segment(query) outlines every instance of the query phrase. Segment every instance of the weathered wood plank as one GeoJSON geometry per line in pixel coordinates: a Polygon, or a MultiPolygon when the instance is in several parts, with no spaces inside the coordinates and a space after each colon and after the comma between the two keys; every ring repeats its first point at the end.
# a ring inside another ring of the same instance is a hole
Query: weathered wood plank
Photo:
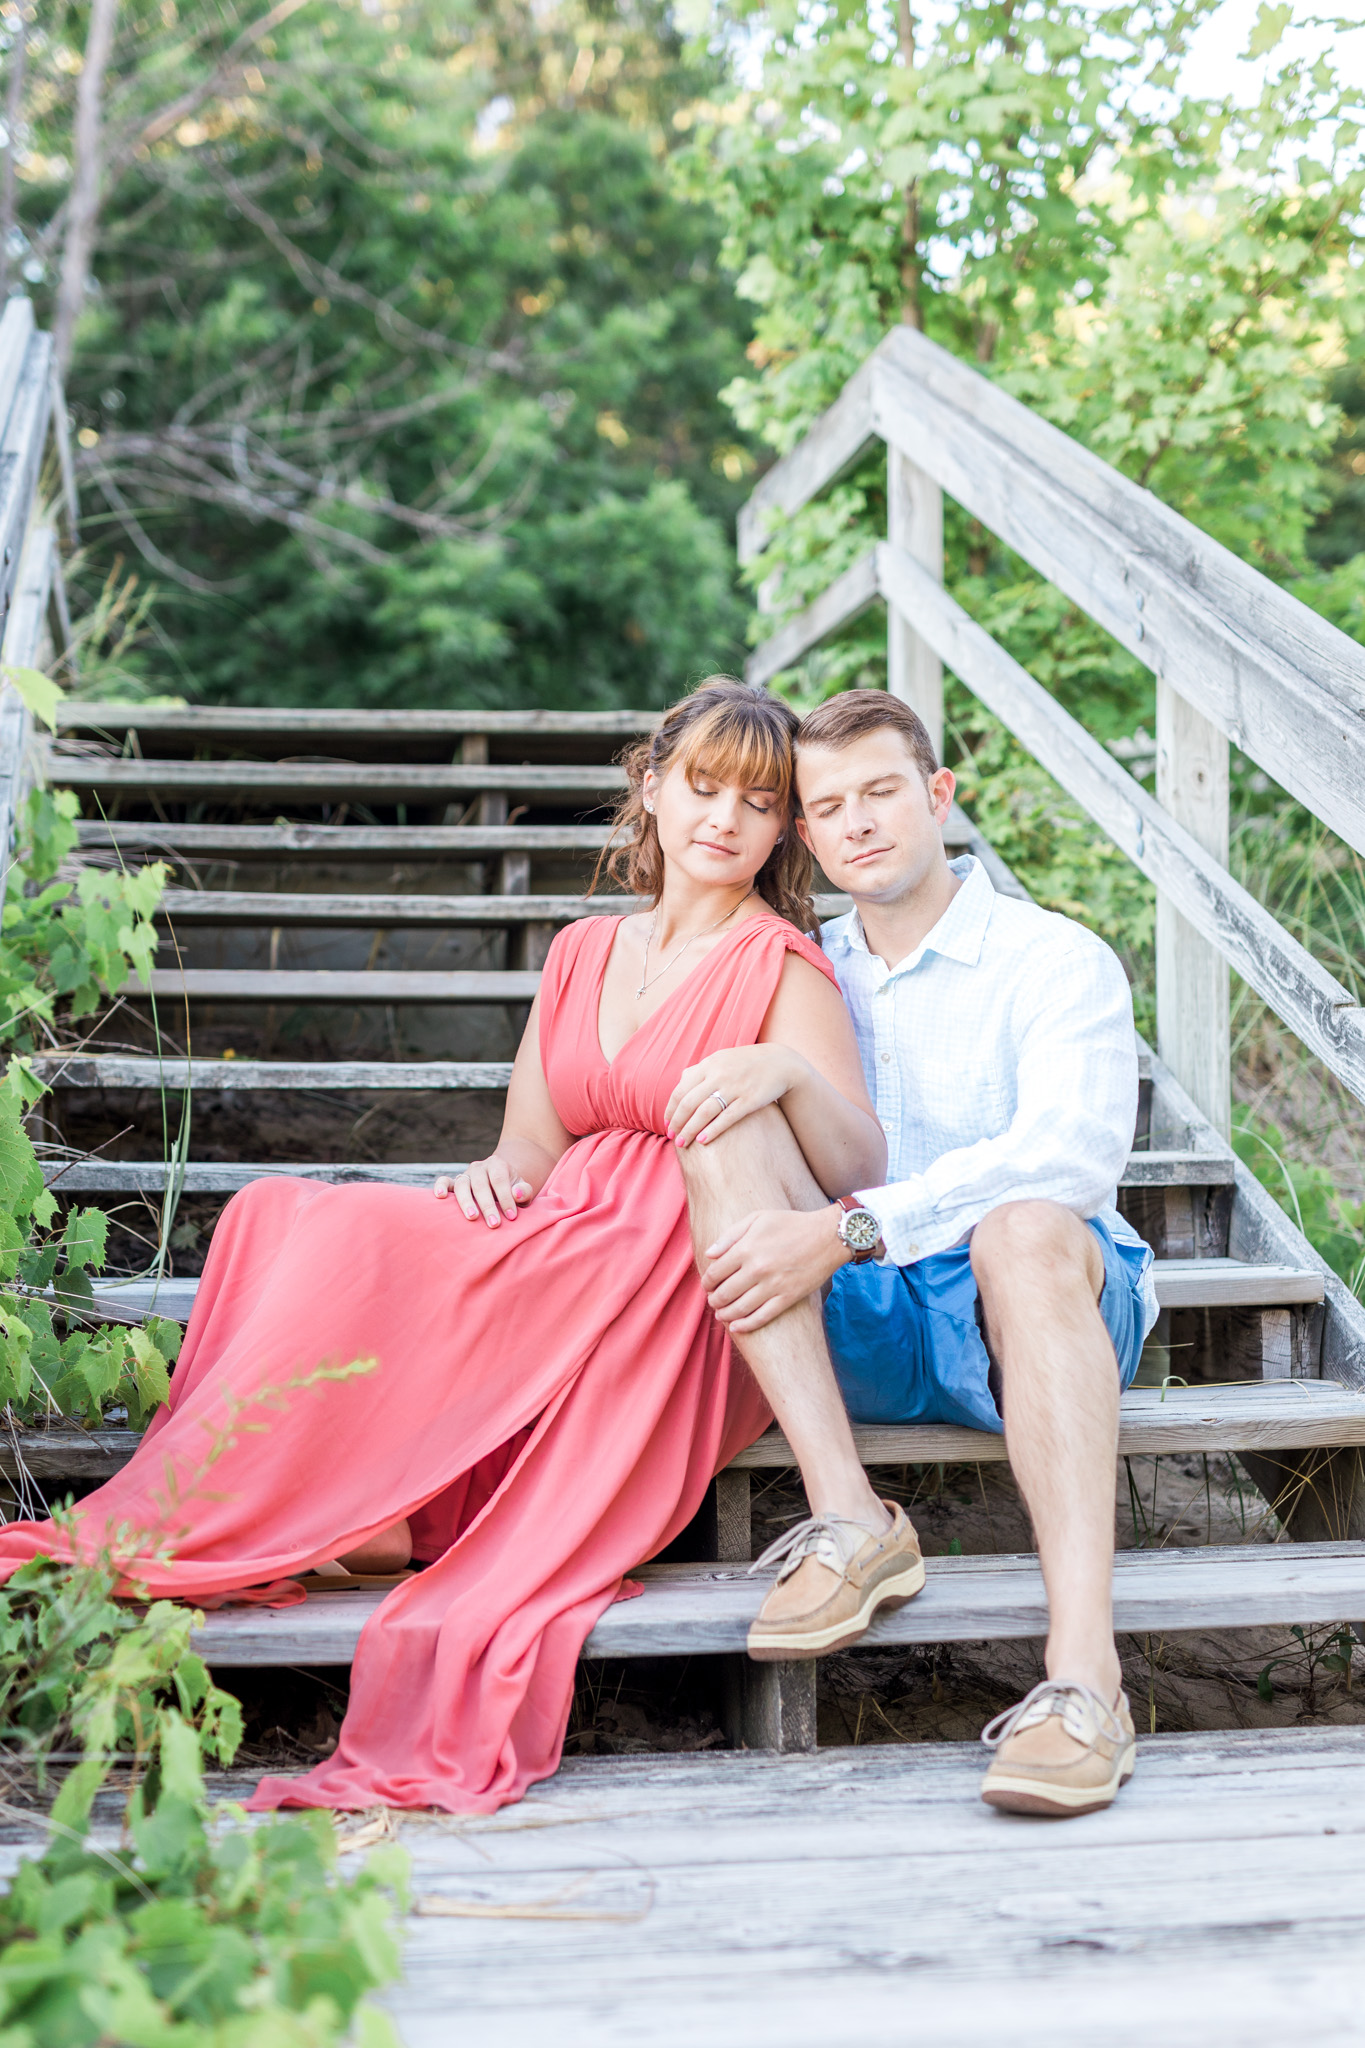
{"type": "Polygon", "coordinates": [[[1231,1184],[1235,1177],[1235,1160],[1232,1155],[1210,1154],[1191,1150],[1169,1151],[1151,1150],[1130,1155],[1120,1183],[1124,1188],[1184,1186],[1201,1187],[1231,1184]]]}
{"type": "Polygon", "coordinates": [[[134,978],[121,985],[119,993],[130,998],[187,999],[206,1002],[321,1003],[341,1002],[367,1004],[416,1003],[530,1003],[539,989],[539,973],[471,970],[467,971],[255,970],[178,968],[152,971],[149,987],[134,978]]]}
{"type": "MultiPolygon", "coordinates": [[[[1156,1002],[1158,1049],[1225,1142],[1231,1130],[1230,998],[1228,965],[1217,946],[1188,923],[1173,900],[1160,891],[1156,908],[1156,1002]]],[[[1163,677],[1157,680],[1156,798],[1160,806],[1225,871],[1229,850],[1229,751],[1227,739],[1163,677]]]]}
{"type": "Polygon", "coordinates": [[[326,735],[461,738],[467,735],[628,739],[654,730],[660,713],[632,710],[578,713],[539,709],[513,710],[366,710],[336,707],[318,709],[272,706],[150,706],[89,701],[64,704],[56,719],[60,733],[110,737],[127,732],[173,734],[197,741],[219,737],[255,740],[267,736],[319,738],[326,735]]]}
{"type": "MultiPolygon", "coordinates": [[[[1332,1623],[1365,1611],[1365,1544],[1305,1544],[1117,1553],[1114,1580],[1115,1626],[1121,1632],[1332,1623]]],[[[741,1653],[769,1579],[738,1567],[644,1566],[642,1596],[610,1607],[587,1638],[584,1656],[613,1657],[741,1653]]],[[[864,1641],[867,1646],[971,1640],[1040,1638],[1047,1633],[1047,1599],[1036,1557],[1022,1555],[930,1558],[924,1593],[893,1614],[880,1613],[864,1641]]],[[[294,1663],[349,1663],[361,1630],[384,1595],[339,1593],[320,1595],[291,1610],[226,1609],[207,1617],[193,1643],[210,1664],[223,1668],[294,1663]]]]}
{"type": "MultiPolygon", "coordinates": [[[[1365,1394],[1317,1380],[1286,1380],[1202,1389],[1129,1389],[1121,1399],[1119,1456],[1365,1444],[1365,1394]]],[[[862,1462],[868,1466],[950,1463],[1001,1463],[1007,1461],[1003,1436],[946,1425],[854,1426],[853,1435],[862,1462]]],[[[27,1466],[36,1477],[84,1477],[112,1472],[131,1457],[141,1439],[131,1430],[32,1429],[17,1436],[27,1466]]],[[[718,1482],[757,1470],[792,1470],[795,1462],[785,1438],[774,1427],[736,1457],[718,1482]]],[[[750,1552],[746,1490],[742,1530],[726,1538],[733,1516],[720,1515],[720,1562],[747,1562],[750,1552]]],[[[13,1447],[0,1435],[0,1473],[15,1470],[13,1447]]]]}
{"type": "Polygon", "coordinates": [[[386,798],[399,802],[425,797],[434,800],[493,792],[512,798],[540,802],[596,803],[616,796],[625,788],[625,771],[609,764],[577,766],[356,763],[274,762],[249,760],[111,759],[80,755],[54,747],[47,749],[46,776],[53,785],[103,795],[151,793],[167,800],[182,796],[295,799],[338,796],[386,798]]]}
{"type": "MultiPolygon", "coordinates": [[[[1188,1389],[1132,1388],[1121,1399],[1119,1455],[1161,1455],[1303,1445],[1365,1444],[1365,1395],[1322,1380],[1257,1381],[1246,1385],[1188,1389]]],[[[948,1425],[880,1426],[854,1425],[854,1438],[865,1466],[947,1462],[1002,1463],[1008,1460],[1003,1437],[948,1425]]],[[[784,1437],[774,1428],[731,1461],[735,1470],[792,1469],[794,1460],[784,1437]]]]}
{"type": "MultiPolygon", "coordinates": [[[[166,890],[157,913],[173,924],[303,926],[334,924],[356,927],[404,928],[427,925],[496,927],[538,922],[561,924],[593,916],[630,914],[638,905],[634,897],[599,895],[589,899],[559,895],[467,895],[455,896],[171,889],[166,890]]],[[[822,913],[832,917],[848,906],[846,898],[826,898],[837,907],[822,913]]]]}
{"type": "Polygon", "coordinates": [[[1323,1278],[1321,1272],[1305,1266],[1250,1265],[1233,1259],[1158,1260],[1153,1265],[1158,1303],[1164,1307],[1255,1307],[1317,1302],[1323,1299],[1323,1278]]]}
{"type": "MultiPolygon", "coordinates": [[[[940,486],[896,448],[887,448],[887,539],[914,559],[941,584],[944,576],[943,523],[943,493],[940,486]]],[[[887,689],[917,713],[928,731],[935,759],[942,762],[944,718],[942,658],[915,631],[896,606],[889,606],[887,614],[887,689]]]]}
{"type": "Polygon", "coordinates": [[[1142,788],[1070,715],[911,559],[881,543],[877,552],[888,600],[900,604],[947,663],[1172,902],[1195,930],[1217,946],[1233,967],[1355,1094],[1365,1100],[1365,1009],[1142,788]]]}
{"type": "MultiPolygon", "coordinates": [[[[637,898],[602,894],[589,898],[559,895],[497,894],[451,896],[167,889],[157,912],[172,924],[311,926],[333,924],[354,927],[406,928],[426,925],[492,927],[543,923],[557,925],[595,916],[632,914],[639,906],[637,898]]],[[[816,912],[823,920],[845,914],[852,905],[847,896],[828,894],[815,897],[816,912]]]]}
{"type": "Polygon", "coordinates": [[[32,303],[27,297],[15,296],[7,300],[0,318],[0,428],[7,424],[17,394],[29,347],[34,331],[34,313],[32,303]]]}
{"type": "Polygon", "coordinates": [[[802,654],[849,623],[880,598],[875,559],[870,553],[858,560],[797,616],[783,625],[745,661],[745,678],[751,683],[764,685],[801,658],[802,654]]]}
{"type": "Polygon", "coordinates": [[[539,858],[596,856],[611,836],[606,826],[501,826],[337,827],[306,823],[247,825],[230,823],[213,825],[83,820],[78,822],[79,845],[84,849],[114,853],[229,861],[254,858],[383,859],[391,858],[469,860],[491,855],[523,853],[539,858]]]}
{"type": "Polygon", "coordinates": [[[50,335],[34,331],[28,336],[0,442],[0,615],[7,619],[19,574],[24,537],[29,524],[51,415],[53,347],[50,335]]]}
{"type": "MultiPolygon", "coordinates": [[[[64,1153],[41,1158],[48,1185],[59,1185],[64,1193],[160,1192],[174,1183],[187,1193],[232,1193],[260,1178],[283,1175],[339,1183],[379,1179],[402,1185],[426,1185],[437,1172],[463,1171],[463,1162],[406,1163],[300,1163],[192,1160],[175,1169],[162,1160],[112,1160],[96,1156],[72,1159],[64,1153]]],[[[1145,1170],[1151,1155],[1136,1155],[1144,1167],[1134,1183],[1125,1175],[1120,1185],[1224,1185],[1232,1179],[1232,1169],[1220,1160],[1208,1171],[1200,1154],[1175,1155],[1169,1179],[1145,1170]]]]}
{"type": "MultiPolygon", "coordinates": [[[[122,857],[143,853],[151,857],[233,861],[257,859],[426,859],[471,860],[491,855],[577,858],[597,855],[611,837],[607,826],[531,827],[333,827],[304,823],[276,825],[206,825],[84,820],[78,822],[79,843],[84,850],[113,852],[122,857]]],[[[961,848],[970,844],[976,829],[956,806],[944,828],[945,843],[961,848]]]]}
{"type": "Polygon", "coordinates": [[[237,1161],[190,1161],[177,1168],[162,1161],[112,1161],[96,1157],[76,1160],[42,1157],[45,1183],[68,1194],[137,1192],[160,1193],[175,1185],[185,1194],[231,1194],[263,1178],[291,1178],[336,1185],[379,1183],[410,1187],[429,1187],[437,1174],[464,1171],[464,1161],[293,1163],[237,1161]]]}
{"type": "MultiPolygon", "coordinates": [[[[1154,1268],[1158,1301],[1167,1306],[1271,1306],[1322,1300],[1323,1274],[1313,1269],[1244,1265],[1232,1260],[1207,1259],[1191,1261],[1157,1261],[1154,1268]]],[[[195,1278],[155,1282],[102,1280],[95,1289],[101,1313],[118,1311],[128,1321],[153,1312],[186,1320],[199,1283],[195,1278]]]]}
{"type": "Polygon", "coordinates": [[[763,476],[738,514],[737,547],[740,564],[746,564],[762,552],[776,523],[828,486],[859,457],[877,433],[873,409],[873,363],[868,363],[850,379],[839,398],[806,433],[795,448],[763,476]]]}
{"type": "Polygon", "coordinates": [[[116,1055],[82,1055],[36,1055],[32,1061],[33,1072],[50,1086],[74,1089],[112,1088],[225,1091],[250,1090],[350,1090],[499,1090],[510,1082],[511,1062],[305,1062],[164,1058],[116,1055]]]}

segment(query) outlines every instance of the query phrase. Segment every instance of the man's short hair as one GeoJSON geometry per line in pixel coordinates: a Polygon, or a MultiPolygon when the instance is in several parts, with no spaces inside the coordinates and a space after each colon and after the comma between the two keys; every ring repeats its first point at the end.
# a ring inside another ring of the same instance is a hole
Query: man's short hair
{"type": "Polygon", "coordinates": [[[931,739],[925,724],[909,706],[883,689],[860,687],[847,690],[826,700],[804,718],[796,734],[796,745],[842,750],[874,731],[887,728],[899,733],[928,783],[939,769],[931,739]]]}

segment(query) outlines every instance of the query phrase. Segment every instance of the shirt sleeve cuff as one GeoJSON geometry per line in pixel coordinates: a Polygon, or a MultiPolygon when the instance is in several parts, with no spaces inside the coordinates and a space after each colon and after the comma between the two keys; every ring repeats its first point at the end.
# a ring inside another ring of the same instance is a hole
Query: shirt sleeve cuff
{"type": "Polygon", "coordinates": [[[879,1262],[888,1265],[908,1265],[940,1247],[925,1240],[934,1236],[935,1208],[917,1177],[887,1187],[857,1191],[857,1200],[875,1215],[880,1226],[886,1256],[879,1262]]]}

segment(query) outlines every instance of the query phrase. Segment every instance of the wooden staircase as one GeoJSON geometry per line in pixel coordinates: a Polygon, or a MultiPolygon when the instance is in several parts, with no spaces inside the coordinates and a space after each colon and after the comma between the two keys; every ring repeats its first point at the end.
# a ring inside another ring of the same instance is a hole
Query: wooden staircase
{"type": "MultiPolygon", "coordinates": [[[[1120,1201],[1155,1250],[1161,1314],[1141,1384],[1124,1397],[1123,1453],[1236,1452],[1300,1541],[1235,1548],[1122,1554],[1115,1592],[1121,1630],[1351,1621],[1365,1614],[1365,1529],[1358,1446],[1365,1445],[1365,1312],[1228,1148],[1228,960],[1357,1094],[1365,1093],[1365,1013],[1226,872],[1226,763],[1230,737],[1355,845],[1365,845],[1365,661],[1357,648],[944,352],[907,331],[892,336],[805,440],[764,478],[740,527],[745,555],[882,439],[889,446],[891,535],[757,651],[750,672],[765,681],[877,598],[889,604],[891,686],[941,730],[941,664],[946,659],[1159,885],[1159,1053],[1142,1048],[1141,1105],[1120,1201]],[[941,493],[947,487],[1158,674],[1158,796],[1132,779],[942,592],[941,493]],[[1191,1385],[1165,1384],[1171,1355],[1191,1385]]],[[[161,1277],[107,1278],[96,1298],[108,1316],[189,1315],[205,1241],[222,1198],[264,1173],[417,1182],[492,1147],[514,1050],[553,930],[568,919],[625,910],[621,897],[583,898],[621,775],[614,756],[650,723],[644,714],[238,710],[70,705],[40,759],[12,689],[0,695],[0,841],[7,840],[24,775],[35,770],[81,796],[80,858],[98,864],[165,859],[174,871],[151,989],[132,982],[80,1048],[34,1061],[50,1088],[33,1121],[53,1189],[110,1207],[126,1274],[146,1264],[136,1244],[172,1240],[161,1277]]],[[[588,1656],[707,1655],[727,1660],[730,1734],[753,1748],[814,1746],[814,1665],[750,1665],[741,1648],[763,1587],[749,1576],[751,1474],[791,1465],[782,1437],[770,1432],[721,1474],[691,1536],[701,1563],[644,1565],[644,1596],[609,1609],[586,1646],[588,1656]]],[[[56,536],[32,511],[50,392],[47,345],[19,300],[0,317],[0,421],[15,462],[0,473],[6,660],[29,664],[66,630],[56,536]]],[[[1046,1620],[1034,1558],[931,1558],[926,1593],[874,1627],[871,1643],[1041,1635],[1046,1620]]],[[[282,1612],[225,1611],[206,1620],[199,1646],[215,1666],[346,1663],[376,1596],[338,1592],[282,1612]]],[[[59,1490],[104,1478],[133,1450],[128,1431],[52,1429],[0,1440],[0,1468],[59,1490]]],[[[861,1453],[871,1466],[1002,1459],[1001,1438],[938,1427],[860,1430],[861,1453]]],[[[964,816],[954,812],[947,838],[982,859],[1000,889],[1023,892],[964,816]]]]}
{"type": "MultiPolygon", "coordinates": [[[[89,705],[67,708],[43,769],[95,811],[80,828],[85,860],[168,860],[174,871],[152,991],[134,985],[81,1051],[34,1062],[52,1091],[45,1174],[60,1193],[144,1216],[143,1235],[157,1237],[164,1202],[205,1209],[265,1173],[423,1183],[492,1142],[514,1049],[550,935],[568,919],[629,909],[627,898],[582,896],[606,836],[602,808],[621,783],[611,758],[647,717],[166,711],[89,705]],[[321,1102],[336,1111],[333,1157],[289,1153],[290,1109],[321,1102]],[[387,1154],[341,1144],[378,1102],[391,1108],[387,1154]],[[188,1157],[167,1157],[163,1132],[189,1101],[188,1157]],[[244,1156],[241,1133],[255,1126],[258,1146],[244,1156]]],[[[1137,1387],[1124,1400],[1124,1453],[1256,1451],[1291,1461],[1365,1443],[1365,1318],[1332,1315],[1323,1266],[1154,1055],[1142,1048],[1141,1110],[1120,1200],[1155,1247],[1164,1340],[1198,1349],[1232,1385],[1137,1387]]],[[[644,1597],[612,1608],[595,1630],[587,1655],[709,1654],[730,1659],[732,1732],[753,1746],[806,1747],[814,1742],[814,1666],[752,1666],[738,1652],[762,1588],[748,1576],[751,1474],[791,1465],[784,1439],[772,1431],[721,1475],[697,1536],[711,1564],[646,1566],[644,1597]]],[[[1121,1627],[1166,1628],[1365,1617],[1365,1550],[1331,1541],[1289,1549],[1129,1554],[1119,1565],[1121,1627]]],[[[1031,1558],[933,1559],[928,1593],[874,1631],[878,1643],[1040,1634],[1042,1590],[1031,1558]]],[[[200,1646],[216,1665],[347,1662],[376,1595],[335,1594],[281,1612],[225,1611],[206,1620],[200,1646]]],[[[50,1488],[104,1477],[132,1453],[130,1432],[30,1431],[19,1440],[29,1474],[50,1488]]],[[[1003,1440],[952,1427],[859,1430],[870,1465],[1001,1460],[1003,1440]]],[[[159,1280],[105,1280],[96,1297],[104,1314],[188,1316],[197,1279],[174,1269],[159,1280]]],[[[999,886],[1019,888],[958,812],[949,839],[989,860],[999,886]]]]}

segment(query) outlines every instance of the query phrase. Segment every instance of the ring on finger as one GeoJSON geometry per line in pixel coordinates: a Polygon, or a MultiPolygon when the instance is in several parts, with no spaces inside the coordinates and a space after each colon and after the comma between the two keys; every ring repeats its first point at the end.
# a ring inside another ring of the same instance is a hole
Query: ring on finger
{"type": "Polygon", "coordinates": [[[722,1111],[727,1110],[729,1106],[728,1101],[718,1089],[711,1091],[712,1097],[720,1103],[722,1111]]]}

